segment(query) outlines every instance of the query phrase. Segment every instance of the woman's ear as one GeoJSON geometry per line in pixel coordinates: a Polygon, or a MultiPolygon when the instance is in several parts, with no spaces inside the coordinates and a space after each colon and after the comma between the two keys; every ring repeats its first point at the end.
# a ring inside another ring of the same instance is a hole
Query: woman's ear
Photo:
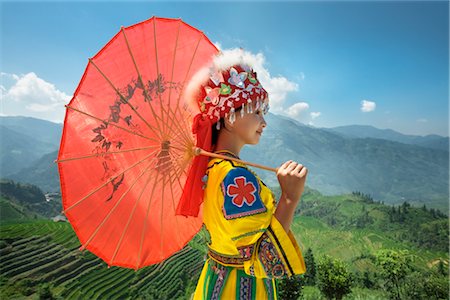
{"type": "Polygon", "coordinates": [[[224,129],[231,132],[234,128],[234,124],[229,121],[229,118],[225,117],[223,120],[224,129]]]}

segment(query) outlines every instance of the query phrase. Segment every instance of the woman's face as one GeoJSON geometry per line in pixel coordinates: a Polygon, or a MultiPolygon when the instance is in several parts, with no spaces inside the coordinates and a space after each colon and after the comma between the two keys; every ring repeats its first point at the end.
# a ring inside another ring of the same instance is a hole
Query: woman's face
{"type": "Polygon", "coordinates": [[[259,141],[265,127],[266,127],[266,123],[264,117],[263,111],[259,108],[255,110],[256,103],[252,101],[253,109],[253,113],[247,113],[247,107],[245,107],[245,113],[242,118],[240,111],[236,113],[236,119],[233,125],[233,131],[236,135],[236,137],[242,140],[245,144],[257,144],[259,141]]]}

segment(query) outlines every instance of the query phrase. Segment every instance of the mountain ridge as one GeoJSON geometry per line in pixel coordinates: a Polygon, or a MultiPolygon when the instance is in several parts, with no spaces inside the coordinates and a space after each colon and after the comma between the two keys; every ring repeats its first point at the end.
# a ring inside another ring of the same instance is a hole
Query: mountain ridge
{"type": "MultiPolygon", "coordinates": [[[[356,190],[371,194],[375,199],[393,204],[400,204],[406,200],[415,205],[427,204],[427,206],[437,208],[443,211],[448,211],[448,151],[383,139],[351,137],[345,136],[341,133],[306,125],[290,118],[269,113],[266,117],[268,125],[265,129],[259,144],[255,146],[251,145],[243,147],[240,156],[245,160],[275,167],[290,159],[296,160],[309,168],[309,172],[306,184],[326,195],[349,193],[356,190]]],[[[42,189],[48,192],[59,192],[59,180],[55,161],[57,154],[57,147],[37,158],[9,174],[12,179],[38,185],[42,189]]],[[[270,186],[278,186],[277,178],[272,172],[257,170],[262,179],[270,186]]],[[[36,145],[22,145],[24,151],[43,146],[36,141],[36,145]]],[[[58,145],[61,134],[52,134],[58,145]]],[[[55,128],[55,123],[48,122],[50,127],[55,128]]]]}

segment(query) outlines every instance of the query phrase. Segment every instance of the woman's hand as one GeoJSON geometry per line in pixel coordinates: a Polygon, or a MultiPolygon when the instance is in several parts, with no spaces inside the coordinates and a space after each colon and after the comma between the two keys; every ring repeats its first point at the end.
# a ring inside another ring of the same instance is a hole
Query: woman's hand
{"type": "Polygon", "coordinates": [[[308,170],[303,165],[291,160],[289,160],[280,166],[277,171],[277,176],[281,189],[282,193],[282,197],[286,198],[291,201],[298,202],[304,190],[305,182],[308,170]]]}
{"type": "Polygon", "coordinates": [[[297,205],[303,192],[307,173],[307,168],[300,164],[291,160],[290,160],[282,164],[277,170],[277,176],[281,189],[282,193],[275,212],[275,216],[286,231],[289,232],[295,211],[297,205]]]}

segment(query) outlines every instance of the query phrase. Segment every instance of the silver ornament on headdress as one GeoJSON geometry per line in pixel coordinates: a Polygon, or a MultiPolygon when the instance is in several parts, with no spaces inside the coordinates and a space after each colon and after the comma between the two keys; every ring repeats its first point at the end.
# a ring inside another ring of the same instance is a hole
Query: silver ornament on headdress
{"type": "Polygon", "coordinates": [[[248,102],[247,109],[247,113],[252,113],[252,106],[251,101],[252,103],[251,99],[248,99],[247,102],[248,102]]]}
{"type": "Polygon", "coordinates": [[[236,118],[235,115],[235,110],[233,106],[230,110],[229,119],[230,123],[232,124],[234,123],[236,118]]]}

